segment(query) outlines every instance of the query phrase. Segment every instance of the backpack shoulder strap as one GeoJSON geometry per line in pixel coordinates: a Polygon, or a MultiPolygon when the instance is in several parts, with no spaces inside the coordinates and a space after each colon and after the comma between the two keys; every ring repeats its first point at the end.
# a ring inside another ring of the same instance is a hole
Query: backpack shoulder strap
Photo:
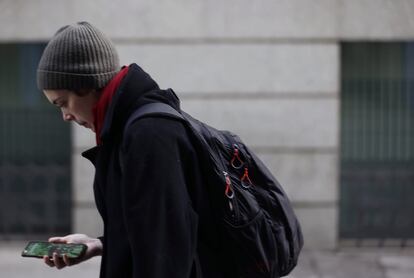
{"type": "Polygon", "coordinates": [[[123,135],[125,136],[126,133],[130,125],[134,122],[140,118],[146,117],[152,115],[158,115],[162,116],[162,115],[180,119],[184,121],[184,117],[179,112],[169,105],[164,103],[151,103],[143,106],[134,111],[127,121],[124,127],[123,135]]]}
{"type": "MultiPolygon", "coordinates": [[[[164,116],[183,120],[185,121],[184,117],[179,112],[169,105],[162,103],[150,103],[140,107],[131,114],[128,119],[124,127],[123,132],[123,138],[125,138],[126,133],[128,129],[132,124],[132,123],[141,118],[153,115],[156,116],[164,116]]],[[[122,173],[124,167],[122,161],[122,153],[120,150],[119,154],[119,158],[121,170],[122,173]]]]}

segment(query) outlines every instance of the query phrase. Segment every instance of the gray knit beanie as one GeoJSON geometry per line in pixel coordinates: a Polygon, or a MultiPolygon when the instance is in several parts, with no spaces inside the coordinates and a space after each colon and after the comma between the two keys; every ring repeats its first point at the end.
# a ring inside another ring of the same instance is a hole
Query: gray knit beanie
{"type": "Polygon", "coordinates": [[[40,90],[51,89],[65,89],[69,90],[88,89],[96,89],[103,88],[116,74],[120,69],[118,55],[112,42],[101,32],[96,28],[87,22],[78,22],[77,24],[65,26],[59,29],[49,42],[43,53],[37,69],[37,85],[40,90]]]}

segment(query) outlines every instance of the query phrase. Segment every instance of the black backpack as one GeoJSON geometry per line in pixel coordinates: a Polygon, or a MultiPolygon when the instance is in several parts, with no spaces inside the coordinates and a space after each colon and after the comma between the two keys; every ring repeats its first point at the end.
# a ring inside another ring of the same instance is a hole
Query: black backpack
{"type": "Polygon", "coordinates": [[[262,278],[272,278],[284,276],[290,273],[297,263],[299,254],[303,245],[303,238],[300,226],[291,206],[289,199],[278,182],[267,168],[253,152],[242,142],[238,136],[228,131],[217,130],[193,118],[183,111],[179,112],[167,104],[161,103],[152,103],[143,106],[136,110],[129,118],[124,129],[124,134],[134,120],[144,117],[153,116],[171,117],[183,121],[195,137],[194,141],[204,156],[203,163],[206,173],[209,194],[214,194],[212,200],[223,200],[217,203],[218,219],[222,223],[222,230],[224,235],[223,250],[233,263],[231,271],[237,277],[262,278]]]}

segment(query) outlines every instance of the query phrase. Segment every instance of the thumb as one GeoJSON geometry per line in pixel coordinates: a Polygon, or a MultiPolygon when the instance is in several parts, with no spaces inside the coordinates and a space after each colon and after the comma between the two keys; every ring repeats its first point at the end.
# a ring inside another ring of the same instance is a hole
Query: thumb
{"type": "Polygon", "coordinates": [[[52,237],[48,239],[49,242],[56,243],[67,243],[67,238],[65,237],[52,237]]]}

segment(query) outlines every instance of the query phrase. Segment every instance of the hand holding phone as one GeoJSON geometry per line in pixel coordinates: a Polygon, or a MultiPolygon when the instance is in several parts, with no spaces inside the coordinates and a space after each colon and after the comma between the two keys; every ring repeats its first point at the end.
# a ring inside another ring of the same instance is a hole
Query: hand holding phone
{"type": "Polygon", "coordinates": [[[48,242],[44,242],[37,246],[31,246],[30,242],[25,249],[29,250],[22,256],[29,257],[42,257],[44,262],[46,264],[51,267],[55,267],[61,269],[67,266],[72,266],[87,260],[95,256],[98,256],[102,254],[102,242],[98,239],[89,237],[83,234],[72,234],[62,237],[51,237],[48,242]],[[59,247],[62,249],[57,249],[54,247],[59,247]],[[45,254],[43,257],[41,255],[45,254]],[[80,246],[87,246],[83,247],[80,246]]]}

